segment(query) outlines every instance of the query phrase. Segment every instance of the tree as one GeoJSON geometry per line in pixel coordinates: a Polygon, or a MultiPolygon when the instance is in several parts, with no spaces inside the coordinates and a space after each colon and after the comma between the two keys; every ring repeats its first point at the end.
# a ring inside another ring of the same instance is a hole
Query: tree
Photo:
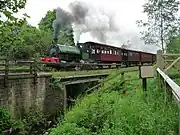
{"type": "Polygon", "coordinates": [[[20,58],[27,59],[31,57],[35,57],[36,53],[37,54],[41,56],[47,55],[46,54],[47,50],[49,46],[50,45],[52,40],[52,36],[51,36],[50,32],[48,32],[41,30],[37,29],[37,28],[30,25],[24,25],[20,31],[19,34],[19,38],[20,36],[22,40],[22,44],[20,45],[15,45],[15,48],[13,53],[15,58],[22,59],[20,58]]]}
{"type": "Polygon", "coordinates": [[[145,44],[154,44],[158,45],[161,44],[161,47],[164,52],[165,48],[164,42],[165,43],[167,43],[169,38],[168,37],[177,31],[178,26],[177,25],[178,20],[176,14],[178,11],[179,1],[173,0],[148,0],[148,2],[143,5],[144,9],[143,12],[147,14],[148,18],[148,20],[147,22],[143,22],[142,20],[137,21],[139,27],[142,27],[146,29],[140,33],[143,35],[142,39],[144,40],[145,44]]]}
{"type": "MultiPolygon", "coordinates": [[[[43,17],[38,25],[39,25],[39,29],[42,30],[49,32],[53,35],[53,25],[52,27],[53,22],[56,18],[56,9],[52,10],[54,11],[48,11],[45,16],[46,17],[43,17]]],[[[74,42],[73,30],[71,25],[67,26],[69,27],[63,27],[65,28],[61,29],[60,34],[58,41],[59,44],[74,45],[75,45],[74,42]]]]}
{"type": "Polygon", "coordinates": [[[1,16],[0,23],[0,42],[1,46],[0,51],[0,55],[7,55],[12,54],[10,53],[14,51],[14,44],[18,43],[21,44],[21,40],[19,36],[18,35],[18,30],[22,28],[20,27],[25,24],[23,23],[26,23],[26,18],[30,16],[26,15],[28,14],[24,14],[24,17],[21,19],[17,18],[13,16],[13,13],[17,13],[20,9],[24,8],[26,3],[26,0],[3,0],[5,1],[1,1],[0,10],[0,18],[1,16]]]}
{"type": "Polygon", "coordinates": [[[43,17],[38,25],[39,25],[39,29],[42,30],[49,31],[50,30],[53,34],[53,29],[52,24],[53,22],[56,18],[56,10],[55,9],[52,11],[47,11],[46,15],[44,16],[46,17],[43,17]]]}

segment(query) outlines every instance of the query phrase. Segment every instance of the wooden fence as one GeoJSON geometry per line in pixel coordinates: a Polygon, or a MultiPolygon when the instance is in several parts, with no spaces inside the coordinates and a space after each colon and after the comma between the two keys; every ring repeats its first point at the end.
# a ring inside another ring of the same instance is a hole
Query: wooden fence
{"type": "Polygon", "coordinates": [[[159,50],[157,53],[157,70],[156,68],[159,84],[158,82],[158,86],[164,89],[165,90],[166,100],[166,101],[170,101],[175,100],[177,103],[179,110],[179,119],[178,117],[179,125],[179,135],[180,133],[180,86],[173,81],[167,74],[169,70],[173,68],[177,71],[176,74],[180,74],[180,69],[179,65],[180,63],[180,54],[163,54],[162,51],[159,50]],[[170,58],[172,59],[169,59],[170,58]]]}
{"type": "Polygon", "coordinates": [[[157,67],[166,73],[171,69],[173,68],[179,72],[180,72],[180,54],[168,54],[170,53],[163,54],[161,50],[158,50],[157,53],[157,67]]]}
{"type": "Polygon", "coordinates": [[[4,79],[4,85],[7,86],[9,78],[10,79],[16,79],[18,75],[18,78],[34,78],[34,83],[38,82],[37,81],[37,77],[38,67],[39,63],[41,66],[42,64],[41,62],[37,62],[35,59],[29,60],[17,60],[19,61],[13,60],[14,61],[7,59],[9,58],[4,57],[0,57],[0,78],[4,79]]]}
{"type": "Polygon", "coordinates": [[[0,72],[5,74],[12,73],[27,73],[34,74],[32,73],[36,72],[37,66],[36,60],[35,59],[29,60],[17,60],[19,61],[13,60],[9,60],[9,59],[5,57],[1,57],[0,60],[0,72]]]}

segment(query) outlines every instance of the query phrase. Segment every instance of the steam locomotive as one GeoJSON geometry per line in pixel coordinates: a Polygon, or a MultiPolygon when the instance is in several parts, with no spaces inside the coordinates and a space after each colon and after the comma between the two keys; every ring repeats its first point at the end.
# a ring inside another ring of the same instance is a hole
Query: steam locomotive
{"type": "Polygon", "coordinates": [[[101,68],[104,66],[108,66],[109,67],[113,64],[117,66],[125,66],[125,67],[141,65],[146,64],[153,64],[156,60],[156,54],[139,51],[132,50],[119,47],[116,47],[108,45],[89,41],[90,42],[81,43],[77,43],[77,45],[75,46],[62,45],[55,43],[52,44],[47,53],[47,57],[40,59],[48,66],[58,69],[72,67],[80,67],[87,65],[92,68],[92,67],[101,68]]]}

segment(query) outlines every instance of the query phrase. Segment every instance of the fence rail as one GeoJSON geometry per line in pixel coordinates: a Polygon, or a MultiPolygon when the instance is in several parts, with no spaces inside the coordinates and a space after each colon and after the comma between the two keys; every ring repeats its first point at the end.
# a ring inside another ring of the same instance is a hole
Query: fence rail
{"type": "Polygon", "coordinates": [[[9,60],[9,59],[4,57],[0,57],[0,74],[4,74],[7,75],[13,73],[28,73],[32,75],[37,73],[37,71],[46,71],[47,67],[46,69],[42,68],[43,64],[45,64],[45,63],[40,61],[36,61],[36,59],[26,60],[9,60]]]}
{"type": "MultiPolygon", "coordinates": [[[[158,68],[157,67],[157,71],[166,83],[168,84],[172,91],[172,93],[177,101],[180,103],[180,87],[167,75],[161,70],[158,68]]],[[[166,86],[165,84],[164,86],[166,86]]]]}

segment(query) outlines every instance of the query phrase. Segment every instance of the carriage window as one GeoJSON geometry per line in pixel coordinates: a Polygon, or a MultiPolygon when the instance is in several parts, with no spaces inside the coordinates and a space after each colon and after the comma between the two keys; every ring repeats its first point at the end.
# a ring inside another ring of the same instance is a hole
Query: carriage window
{"type": "Polygon", "coordinates": [[[104,52],[106,51],[102,50],[102,54],[106,53],[104,52]]]}
{"type": "Polygon", "coordinates": [[[115,55],[117,55],[116,49],[114,52],[115,55]]]}
{"type": "Polygon", "coordinates": [[[112,54],[112,50],[110,50],[110,54],[112,54]]]}
{"type": "Polygon", "coordinates": [[[101,52],[100,51],[99,49],[95,50],[97,51],[97,54],[101,52]]]}

